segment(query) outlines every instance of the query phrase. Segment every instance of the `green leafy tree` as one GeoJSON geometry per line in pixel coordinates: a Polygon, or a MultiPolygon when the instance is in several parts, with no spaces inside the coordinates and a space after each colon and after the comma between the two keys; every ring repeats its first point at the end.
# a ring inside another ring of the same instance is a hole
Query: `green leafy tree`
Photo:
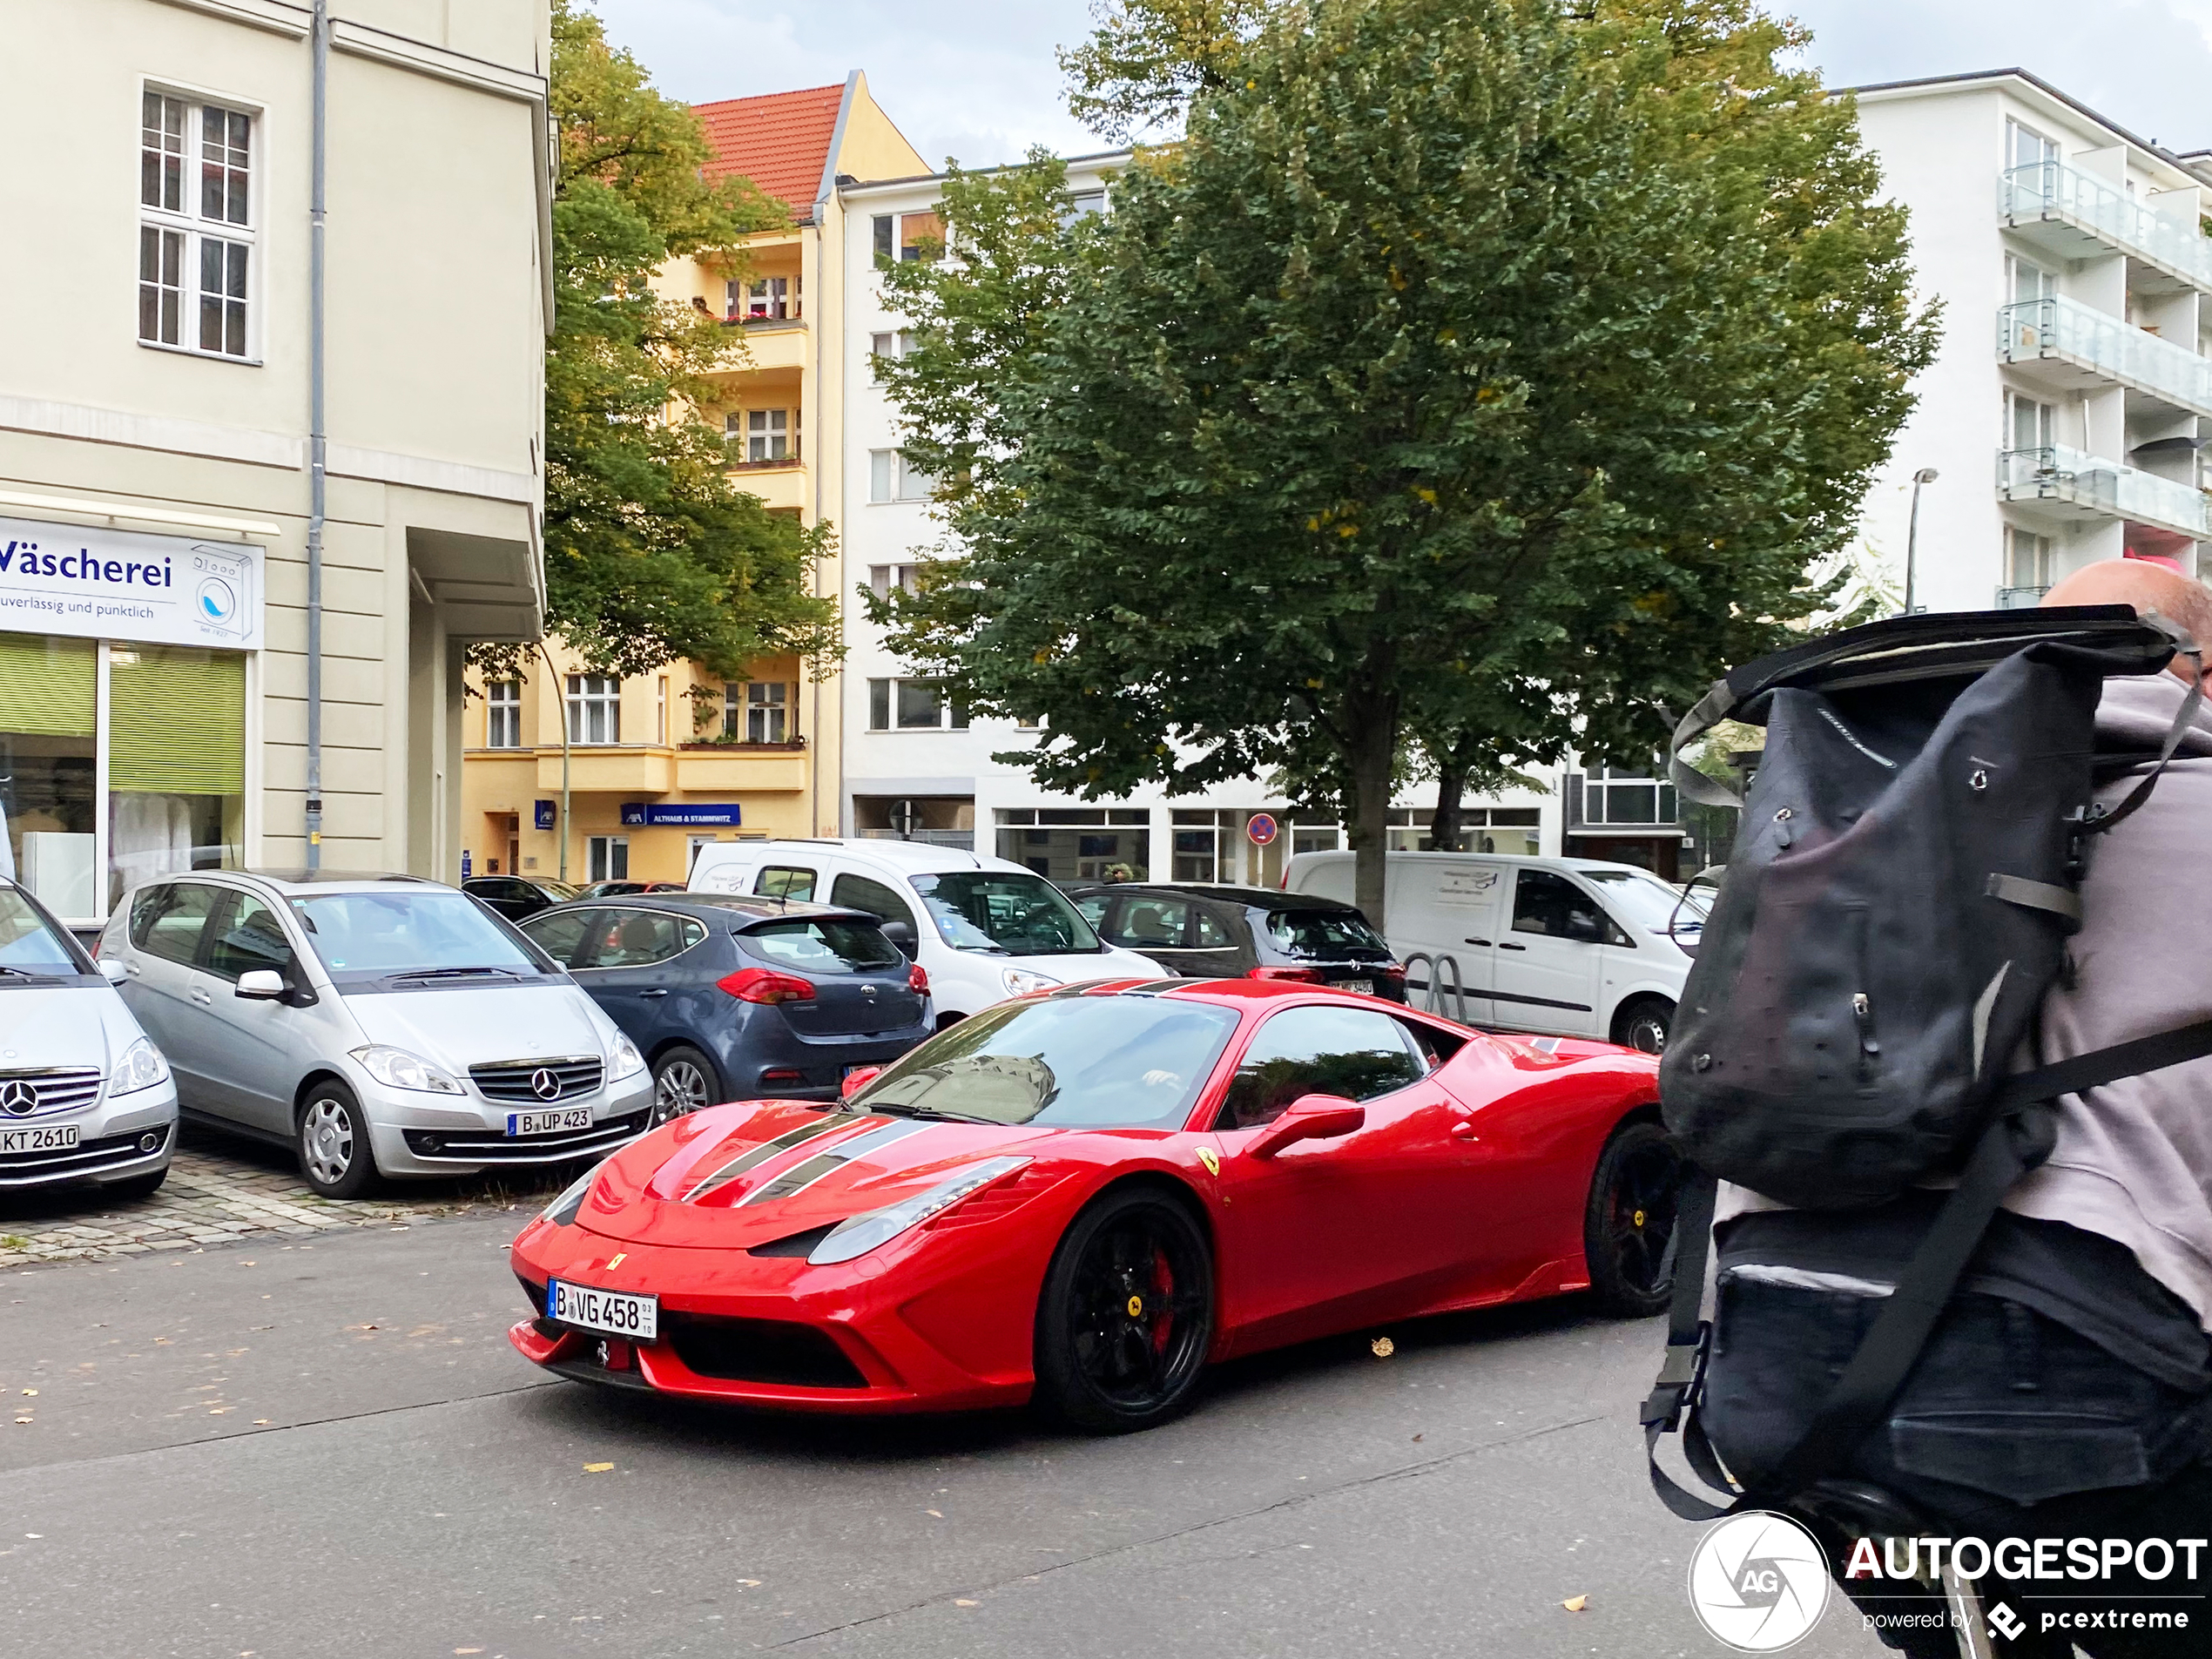
{"type": "MultiPolygon", "coordinates": [[[[1575,17],[1549,0],[1307,0],[1272,6],[1250,40],[1191,81],[1182,141],[1141,155],[1115,186],[1112,214],[1061,223],[1056,163],[949,181],[945,211],[956,259],[898,266],[885,279],[917,325],[918,350],[887,371],[916,463],[939,476],[951,543],[918,594],[880,605],[897,650],[942,675],[979,711],[1047,717],[1026,765],[1041,784],[1094,797],[1272,772],[1300,799],[1344,809],[1358,857],[1357,898],[1379,915],[1388,801],[1413,745],[1482,780],[1565,752],[1648,755],[1721,666],[1768,648],[1827,598],[1806,571],[1842,543],[1932,348],[1930,321],[1912,313],[1902,212],[1882,206],[1850,111],[1773,61],[1791,37],[1738,0],[1621,0],[1575,17]]],[[[1130,92],[1130,112],[1163,121],[1179,83],[1155,74],[1130,92]]]]}
{"type": "MultiPolygon", "coordinates": [[[[642,65],[605,43],[598,20],[574,0],[555,0],[551,107],[558,137],[558,173],[552,210],[556,324],[546,366],[546,624],[595,671],[630,677],[688,658],[723,678],[740,678],[749,659],[784,651],[827,660],[837,652],[835,603],[812,593],[813,568],[833,546],[828,526],[803,527],[732,486],[723,438],[698,413],[714,399],[709,372],[731,366],[732,334],[700,310],[661,300],[651,287],[654,273],[671,258],[690,255],[739,272],[745,236],[786,221],[786,212],[741,179],[707,182],[700,172],[712,154],[694,112],[654,91],[642,65]]],[[[484,646],[475,654],[489,668],[516,671],[529,646],[484,646]]]]}

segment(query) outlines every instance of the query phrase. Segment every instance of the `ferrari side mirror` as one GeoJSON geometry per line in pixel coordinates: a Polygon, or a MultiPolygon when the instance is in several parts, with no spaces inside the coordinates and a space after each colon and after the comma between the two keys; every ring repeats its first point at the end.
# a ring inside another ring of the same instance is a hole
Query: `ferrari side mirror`
{"type": "Polygon", "coordinates": [[[1366,1115],[1364,1107],[1345,1097],[1317,1093],[1302,1096],[1258,1134],[1246,1150],[1255,1158],[1269,1158],[1290,1145],[1305,1140],[1336,1138],[1355,1132],[1365,1126],[1366,1115]]]}
{"type": "Polygon", "coordinates": [[[864,1066],[854,1069],[845,1076],[840,1086],[840,1098],[849,1099],[873,1082],[885,1069],[880,1066],[864,1066]]]}

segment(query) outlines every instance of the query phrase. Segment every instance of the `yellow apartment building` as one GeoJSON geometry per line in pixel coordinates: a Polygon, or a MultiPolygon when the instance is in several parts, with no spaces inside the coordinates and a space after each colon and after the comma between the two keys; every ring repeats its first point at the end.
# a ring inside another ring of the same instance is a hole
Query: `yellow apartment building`
{"type": "MultiPolygon", "coordinates": [[[[839,833],[842,765],[838,678],[791,656],[750,664],[748,679],[726,683],[684,661],[628,680],[589,674],[552,638],[545,644],[559,683],[550,696],[546,668],[519,681],[489,684],[472,671],[463,765],[462,857],[469,874],[516,873],[581,882],[618,878],[683,880],[702,841],[839,833]]],[[[846,341],[841,184],[914,177],[928,167],[872,99],[857,70],[841,84],[698,105],[722,173],[741,173],[791,209],[791,226],[750,239],[747,271],[739,278],[690,259],[671,261],[656,285],[665,297],[711,313],[731,331],[732,352],[708,416],[723,425],[740,487],[807,525],[833,516],[840,494],[846,341]]],[[[817,592],[835,596],[844,590],[842,556],[825,559],[816,572],[817,592]]]]}

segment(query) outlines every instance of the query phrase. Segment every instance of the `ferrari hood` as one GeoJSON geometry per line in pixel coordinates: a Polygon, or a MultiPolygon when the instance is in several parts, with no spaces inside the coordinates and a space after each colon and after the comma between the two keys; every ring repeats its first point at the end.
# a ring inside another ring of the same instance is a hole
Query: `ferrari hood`
{"type": "Polygon", "coordinates": [[[743,1249],[833,1223],[906,1199],[988,1157],[1028,1155],[1053,1130],[922,1120],[890,1115],[833,1111],[794,1102],[735,1103],[692,1114],[637,1142],[609,1161],[577,1215],[577,1224],[612,1239],[647,1244],[743,1249]]]}

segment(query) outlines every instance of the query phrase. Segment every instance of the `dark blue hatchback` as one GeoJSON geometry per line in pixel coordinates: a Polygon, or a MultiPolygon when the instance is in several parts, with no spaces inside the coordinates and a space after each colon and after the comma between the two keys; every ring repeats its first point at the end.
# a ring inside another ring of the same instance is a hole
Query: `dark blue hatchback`
{"type": "Polygon", "coordinates": [[[563,965],[647,1058],[655,1079],[655,1122],[719,1102],[761,1097],[835,1100],[848,1070],[889,1062],[931,1034],[934,1022],[926,974],[883,935],[878,918],[863,911],[746,896],[673,894],[572,902],[547,910],[519,924],[530,939],[563,965]]]}

